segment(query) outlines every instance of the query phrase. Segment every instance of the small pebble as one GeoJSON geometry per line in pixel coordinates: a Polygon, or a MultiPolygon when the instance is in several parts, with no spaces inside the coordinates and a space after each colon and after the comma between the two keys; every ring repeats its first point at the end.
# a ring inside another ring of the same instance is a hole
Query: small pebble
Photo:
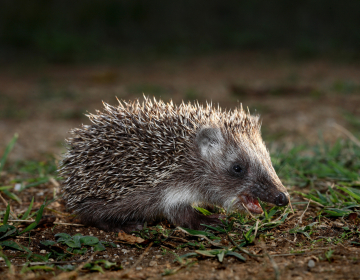
{"type": "Polygon", "coordinates": [[[142,270],[142,267],[136,267],[137,272],[138,271],[142,270]]]}
{"type": "Polygon", "coordinates": [[[151,267],[157,266],[157,262],[155,261],[151,261],[149,264],[150,268],[151,267]]]}
{"type": "Polygon", "coordinates": [[[106,255],[103,255],[104,258],[108,258],[110,256],[106,255]]]}
{"type": "Polygon", "coordinates": [[[18,183],[16,185],[15,183],[14,190],[16,191],[20,191],[22,188],[22,184],[18,183]]]}
{"type": "Polygon", "coordinates": [[[310,259],[308,262],[308,267],[310,268],[314,268],[315,267],[315,263],[314,260],[310,259]]]}
{"type": "Polygon", "coordinates": [[[41,250],[40,253],[42,254],[46,254],[46,250],[41,250]]]}
{"type": "Polygon", "coordinates": [[[126,254],[130,251],[125,249],[124,249],[120,250],[125,254],[126,254]]]}
{"type": "Polygon", "coordinates": [[[2,257],[0,257],[0,262],[3,262],[4,260],[4,258],[2,257]]]}
{"type": "Polygon", "coordinates": [[[120,246],[121,245],[117,244],[117,248],[120,248],[120,246]]]}
{"type": "Polygon", "coordinates": [[[52,262],[55,260],[51,258],[50,257],[49,261],[52,262]]]}
{"type": "Polygon", "coordinates": [[[156,257],[157,259],[162,258],[162,255],[156,255],[156,257]]]}

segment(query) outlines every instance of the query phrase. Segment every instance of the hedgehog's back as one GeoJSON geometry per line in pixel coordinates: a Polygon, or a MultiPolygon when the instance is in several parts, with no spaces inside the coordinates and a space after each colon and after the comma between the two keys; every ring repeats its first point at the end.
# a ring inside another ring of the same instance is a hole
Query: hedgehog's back
{"type": "Polygon", "coordinates": [[[258,119],[244,113],[242,109],[231,112],[210,106],[204,107],[198,104],[193,105],[183,103],[179,106],[145,98],[143,104],[138,101],[130,103],[120,102],[117,108],[104,103],[105,111],[87,115],[93,124],[71,130],[72,137],[67,139],[68,150],[62,162],[61,175],[65,177],[64,188],[64,197],[70,208],[87,198],[105,199],[107,201],[115,200],[127,195],[137,189],[153,188],[170,176],[174,170],[179,169],[186,160],[188,153],[194,150],[194,140],[197,129],[202,126],[206,125],[226,127],[227,130],[240,130],[245,127],[258,129],[258,119]]]}

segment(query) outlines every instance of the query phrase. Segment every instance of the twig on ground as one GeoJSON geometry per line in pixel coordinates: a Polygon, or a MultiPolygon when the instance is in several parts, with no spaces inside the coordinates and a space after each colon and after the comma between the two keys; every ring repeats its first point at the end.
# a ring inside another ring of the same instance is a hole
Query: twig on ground
{"type": "Polygon", "coordinates": [[[15,236],[12,238],[21,239],[32,239],[35,237],[23,236],[15,236]]]}
{"type": "Polygon", "coordinates": [[[289,204],[291,208],[293,214],[295,214],[295,212],[292,206],[292,204],[290,198],[289,199],[289,204]]]}
{"type": "Polygon", "coordinates": [[[55,222],[52,224],[59,225],[73,226],[77,226],[82,227],[85,225],[81,224],[69,223],[65,223],[55,222]]]}
{"type": "Polygon", "coordinates": [[[294,242],[285,238],[282,238],[285,240],[290,243],[295,245],[297,243],[295,242],[294,242]]]}
{"type": "Polygon", "coordinates": [[[324,205],[321,204],[311,199],[304,198],[305,200],[310,201],[310,202],[319,206],[323,208],[324,208],[324,205]]]}
{"type": "Polygon", "coordinates": [[[354,142],[356,145],[360,147],[360,142],[352,133],[342,126],[336,123],[332,123],[331,125],[342,132],[343,133],[347,136],[348,136],[350,140],[354,142]]]}
{"type": "Polygon", "coordinates": [[[129,268],[124,271],[119,277],[120,278],[127,277],[131,270],[133,270],[141,261],[144,257],[145,255],[149,250],[153,244],[153,243],[152,241],[149,245],[140,256],[136,262],[129,268]]]}
{"type": "Polygon", "coordinates": [[[271,255],[269,255],[266,251],[265,255],[268,257],[273,268],[275,273],[275,279],[278,280],[280,277],[280,273],[279,268],[277,264],[274,260],[271,255]]]}
{"type": "Polygon", "coordinates": [[[264,242],[260,242],[260,246],[263,250],[264,251],[264,255],[267,256],[274,270],[275,275],[275,279],[277,280],[280,279],[280,273],[279,268],[277,264],[269,253],[267,252],[266,245],[264,242]]]}
{"type": "Polygon", "coordinates": [[[255,232],[254,235],[256,239],[257,232],[258,230],[259,220],[256,221],[255,230],[255,232]]]}
{"type": "MultiPolygon", "coordinates": [[[[33,262],[21,264],[13,264],[14,266],[21,267],[27,265],[35,266],[39,265],[43,265],[60,264],[65,264],[80,263],[88,261],[86,260],[74,260],[72,261],[62,261],[44,262],[33,262]]],[[[1,267],[6,267],[4,266],[0,266],[1,267]]]]}
{"type": "Polygon", "coordinates": [[[190,241],[183,238],[172,236],[168,236],[168,238],[177,240],[181,241],[185,243],[189,242],[190,241]]]}
{"type": "MultiPolygon", "coordinates": [[[[74,226],[79,226],[81,227],[85,225],[81,224],[69,223],[53,222],[53,224],[58,225],[74,226]]],[[[13,222],[28,223],[32,223],[36,221],[34,220],[23,220],[15,219],[13,220],[8,220],[9,222],[13,222]]]]}
{"type": "Polygon", "coordinates": [[[25,220],[15,219],[11,219],[13,220],[8,220],[8,222],[17,222],[28,223],[32,223],[36,221],[34,220],[25,220]]]}
{"type": "Polygon", "coordinates": [[[91,262],[94,258],[94,256],[99,252],[94,252],[87,260],[77,267],[74,271],[68,272],[64,272],[58,275],[55,279],[60,280],[65,279],[69,279],[76,278],[78,274],[78,270],[79,272],[86,264],[91,262]]]}
{"type": "Polygon", "coordinates": [[[50,177],[49,180],[56,188],[60,188],[60,184],[52,177],[50,177]]]}
{"type": "Polygon", "coordinates": [[[305,252],[303,253],[295,253],[279,254],[271,254],[268,256],[274,257],[278,257],[293,256],[302,255],[306,254],[305,252]]]}
{"type": "Polygon", "coordinates": [[[309,200],[308,204],[307,204],[306,208],[303,212],[301,216],[300,216],[297,224],[302,224],[302,219],[308,208],[311,201],[309,200]]]}
{"type": "Polygon", "coordinates": [[[254,219],[256,219],[254,215],[252,215],[252,214],[244,204],[243,202],[242,205],[246,210],[250,216],[254,219]]]}
{"type": "Polygon", "coordinates": [[[74,214],[66,213],[62,213],[64,212],[58,211],[57,210],[50,208],[46,207],[43,209],[53,212],[62,216],[68,217],[75,216],[74,214]]]}
{"type": "Polygon", "coordinates": [[[185,234],[195,236],[200,237],[204,239],[210,243],[212,245],[216,247],[224,248],[224,246],[222,244],[214,242],[211,240],[206,236],[201,234],[197,234],[193,235],[188,233],[187,231],[180,227],[175,228],[177,229],[185,233],[185,234]]]}

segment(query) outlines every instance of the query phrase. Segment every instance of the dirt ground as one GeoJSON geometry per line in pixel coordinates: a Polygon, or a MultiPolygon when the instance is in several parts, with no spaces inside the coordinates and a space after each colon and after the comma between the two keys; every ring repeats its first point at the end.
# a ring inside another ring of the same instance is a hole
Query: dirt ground
{"type": "MultiPolygon", "coordinates": [[[[83,113],[102,109],[101,101],[116,105],[116,98],[125,99],[141,98],[142,93],[166,100],[172,99],[177,103],[183,100],[211,101],[227,108],[238,106],[240,102],[252,112],[259,112],[263,120],[263,135],[271,152],[282,147],[288,149],[300,143],[314,144],[322,140],[332,143],[339,138],[348,138],[347,131],[352,129],[348,116],[360,116],[360,63],[348,63],[323,59],[307,61],[295,61],[285,56],[253,53],[225,53],[210,56],[129,62],[119,65],[42,65],[38,66],[10,65],[0,68],[0,152],[4,149],[15,133],[19,133],[19,139],[9,157],[10,163],[20,160],[43,160],[52,154],[58,160],[64,150],[63,143],[70,129],[89,122],[83,113]]],[[[93,255],[94,259],[106,259],[121,264],[125,269],[132,267],[129,273],[124,276],[124,270],[101,273],[78,273],[77,277],[88,279],[116,279],[120,277],[135,279],[276,279],[276,272],[280,273],[279,279],[360,279],[360,248],[341,243],[331,245],[323,240],[312,246],[303,234],[291,234],[287,232],[294,227],[303,213],[306,205],[299,205],[295,214],[289,214],[286,222],[262,240],[246,248],[254,254],[266,254],[272,257],[256,258],[249,257],[245,263],[233,257],[226,257],[222,264],[215,258],[201,258],[185,265],[173,262],[175,258],[171,251],[180,256],[194,250],[188,246],[179,248],[186,241],[199,240],[175,230],[173,238],[160,246],[154,243],[144,255],[144,250],[119,241],[116,233],[107,233],[94,228],[73,225],[41,226],[28,236],[16,239],[20,244],[29,245],[37,255],[43,250],[39,242],[43,240],[54,240],[54,234],[64,232],[73,235],[77,233],[96,236],[101,240],[113,242],[118,246],[93,255]],[[326,259],[325,254],[330,249],[334,250],[331,261],[326,259]],[[131,266],[142,256],[142,261],[135,267],[131,266]],[[165,272],[175,270],[174,274],[165,272]]],[[[38,209],[46,197],[52,197],[53,190],[59,187],[51,182],[34,188],[29,188],[21,193],[22,204],[14,204],[13,211],[24,212],[35,195],[34,209],[38,209]]],[[[312,238],[335,237],[343,232],[339,224],[355,228],[359,226],[348,220],[328,219],[312,238]]],[[[79,223],[67,214],[62,201],[56,201],[47,207],[58,212],[46,210],[43,214],[55,216],[58,223],[79,223]]],[[[56,276],[50,271],[41,273],[33,272],[26,274],[27,279],[49,279],[56,276]]],[[[319,208],[311,206],[302,218],[304,225],[312,222],[319,208]]],[[[14,265],[19,266],[25,262],[20,251],[8,251],[14,265]]],[[[89,252],[82,256],[76,255],[67,262],[78,264],[89,259],[93,253],[89,252]]],[[[57,271],[58,279],[71,279],[70,271],[62,274],[57,271]]],[[[14,174],[3,174],[2,183],[10,181],[14,174]]],[[[227,235],[220,235],[225,245],[231,243],[227,235]]],[[[0,262],[2,273],[7,276],[4,264],[0,262]]],[[[295,197],[294,202],[303,200],[299,197],[295,197]]]]}

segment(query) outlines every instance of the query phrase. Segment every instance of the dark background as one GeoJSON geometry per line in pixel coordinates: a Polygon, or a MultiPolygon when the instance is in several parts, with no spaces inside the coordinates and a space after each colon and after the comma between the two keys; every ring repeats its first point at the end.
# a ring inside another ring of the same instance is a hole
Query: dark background
{"type": "Polygon", "coordinates": [[[116,98],[128,100],[141,99],[143,94],[179,104],[182,100],[219,103],[223,108],[233,108],[241,103],[253,113],[260,113],[263,120],[263,137],[271,146],[290,149],[294,145],[306,142],[316,143],[322,139],[333,142],[340,137],[347,137],[341,130],[333,128],[335,123],[357,135],[360,129],[360,1],[315,0],[311,1],[266,0],[238,1],[180,1],[156,0],[148,1],[52,0],[0,0],[0,152],[15,134],[19,133],[19,140],[11,156],[18,159],[43,158],[44,154],[61,155],[68,130],[90,122],[84,114],[102,109],[102,100],[116,106],[116,98]]]}
{"type": "Polygon", "coordinates": [[[272,1],[264,0],[240,1],[231,0],[223,1],[178,1],[156,0],[151,1],[79,0],[75,1],[61,0],[54,1],[44,0],[2,0],[0,12],[0,46],[2,57],[6,60],[22,59],[26,56],[48,62],[64,63],[105,60],[121,60],[131,55],[148,54],[160,54],[185,55],[227,50],[258,50],[263,51],[286,50],[296,57],[305,58],[321,55],[335,55],[350,59],[358,58],[360,47],[360,1],[314,0],[293,1],[283,0],[272,1]]]}

